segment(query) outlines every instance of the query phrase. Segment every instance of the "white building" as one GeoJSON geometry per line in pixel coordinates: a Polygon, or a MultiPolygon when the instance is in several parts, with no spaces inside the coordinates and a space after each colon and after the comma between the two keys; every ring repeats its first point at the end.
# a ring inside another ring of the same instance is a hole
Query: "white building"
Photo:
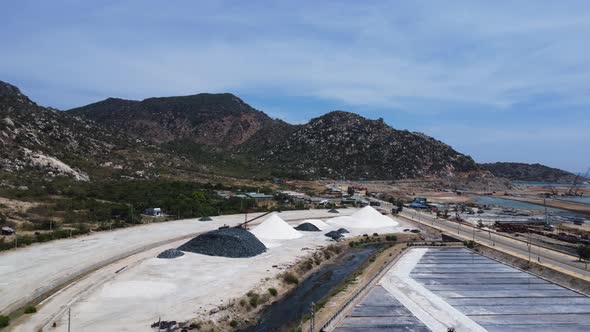
{"type": "Polygon", "coordinates": [[[144,214],[151,216],[161,216],[162,214],[161,208],[149,208],[144,211],[144,214]]]}

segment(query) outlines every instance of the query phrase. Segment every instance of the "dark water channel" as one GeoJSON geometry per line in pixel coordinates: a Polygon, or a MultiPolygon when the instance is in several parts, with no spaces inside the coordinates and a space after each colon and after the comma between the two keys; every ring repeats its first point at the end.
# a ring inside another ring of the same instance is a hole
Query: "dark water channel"
{"type": "Polygon", "coordinates": [[[377,247],[359,249],[353,252],[346,254],[337,261],[326,266],[300,283],[298,287],[285,297],[265,310],[256,325],[239,331],[244,332],[275,331],[286,331],[290,328],[297,327],[304,317],[310,313],[310,307],[312,302],[317,303],[329,295],[339,286],[345,281],[347,277],[356,271],[370,258],[371,254],[376,253],[377,247]]]}

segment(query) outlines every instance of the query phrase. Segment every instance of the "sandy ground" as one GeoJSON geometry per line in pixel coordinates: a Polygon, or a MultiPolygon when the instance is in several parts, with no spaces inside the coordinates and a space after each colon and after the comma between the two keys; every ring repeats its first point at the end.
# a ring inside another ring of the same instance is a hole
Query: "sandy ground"
{"type": "MultiPolygon", "coordinates": [[[[64,239],[17,249],[0,253],[0,313],[8,313],[21,307],[31,301],[81,275],[116,261],[129,255],[144,251],[154,246],[159,246],[182,237],[191,237],[198,233],[214,229],[225,224],[236,225],[244,220],[243,214],[213,217],[213,221],[201,222],[196,219],[190,219],[150,224],[107,232],[100,232],[71,239],[64,239]]],[[[325,210],[307,210],[305,211],[287,211],[280,214],[282,218],[290,220],[334,216],[325,210]]],[[[343,209],[339,215],[354,213],[355,209],[343,209]]]]}
{"type": "Polygon", "coordinates": [[[427,248],[415,248],[407,251],[390,270],[379,283],[384,288],[393,295],[422,322],[433,331],[446,331],[448,327],[455,327],[457,331],[476,331],[480,332],[487,331],[474,322],[469,318],[450,305],[443,299],[431,292],[422,285],[410,277],[410,273],[423,256],[428,250],[427,248]]]}
{"type": "MultiPolygon", "coordinates": [[[[71,306],[72,318],[72,325],[76,330],[91,331],[149,331],[149,325],[158,319],[183,321],[194,318],[210,318],[208,314],[210,310],[227,303],[233,298],[240,297],[268,278],[274,278],[287,267],[311,252],[303,248],[313,249],[330,243],[323,234],[338,227],[333,226],[329,229],[321,232],[301,232],[305,235],[299,239],[276,241],[264,254],[251,258],[227,258],[188,253],[178,259],[166,260],[154,258],[160,251],[180,245],[184,240],[171,243],[134,255],[91,274],[51,297],[42,303],[37,313],[22,319],[14,329],[16,331],[33,331],[42,326],[50,326],[56,320],[58,328],[43,330],[60,331],[67,331],[67,308],[71,306]]],[[[281,218],[295,220],[311,217],[311,211],[282,213],[281,218]]],[[[350,236],[376,232],[382,233],[396,231],[392,229],[350,229],[350,236]]],[[[345,212],[355,212],[351,209],[345,212]]]]}

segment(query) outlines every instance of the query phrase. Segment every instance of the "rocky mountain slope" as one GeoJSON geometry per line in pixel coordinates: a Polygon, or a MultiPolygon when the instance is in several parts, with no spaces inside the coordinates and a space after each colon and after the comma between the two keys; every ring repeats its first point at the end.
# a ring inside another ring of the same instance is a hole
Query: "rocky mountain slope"
{"type": "Polygon", "coordinates": [[[44,176],[66,176],[83,181],[89,180],[92,176],[111,176],[115,173],[128,176],[145,176],[153,166],[154,156],[160,155],[157,151],[144,144],[85,118],[53,109],[41,107],[32,101],[15,86],[0,81],[0,164],[0,170],[21,176],[35,173],[44,176]],[[151,152],[152,156],[146,159],[147,151],[151,152]]]}
{"type": "Polygon", "coordinates": [[[279,170],[289,176],[364,179],[395,179],[414,178],[426,176],[450,176],[459,172],[477,171],[477,166],[472,159],[455,151],[449,146],[426,135],[393,129],[381,120],[369,120],[352,113],[335,111],[314,119],[299,128],[281,142],[265,152],[260,161],[270,162],[279,170]]]}
{"type": "Polygon", "coordinates": [[[336,178],[396,179],[436,175],[451,175],[456,172],[478,170],[473,160],[455,151],[448,146],[425,135],[396,130],[381,121],[368,120],[356,114],[344,112],[332,112],[301,126],[291,125],[279,120],[272,119],[262,112],[254,109],[232,94],[198,94],[191,96],[152,98],[141,101],[134,101],[110,98],[100,102],[71,110],[69,113],[83,116],[122,132],[162,145],[197,159],[222,160],[237,167],[252,168],[277,176],[312,179],[321,177],[336,178]]]}
{"type": "Polygon", "coordinates": [[[495,176],[509,179],[513,181],[529,181],[538,182],[561,183],[572,183],[577,175],[560,169],[558,169],[539,164],[532,164],[509,162],[499,162],[495,163],[489,163],[479,164],[480,168],[490,171],[495,176]]]}
{"type": "Polygon", "coordinates": [[[127,134],[153,143],[160,144],[179,142],[200,144],[220,150],[230,150],[247,142],[255,141],[259,144],[271,144],[277,139],[281,139],[291,126],[279,120],[275,120],[245,103],[239,98],[231,94],[203,94],[175,97],[151,98],[139,101],[111,98],[93,104],[70,110],[69,114],[80,115],[127,134]]]}
{"type": "Polygon", "coordinates": [[[478,167],[470,157],[460,154],[447,145],[423,134],[393,129],[381,120],[369,120],[352,113],[332,112],[315,119],[304,125],[292,125],[270,117],[231,94],[201,94],[177,97],[153,98],[137,101],[111,98],[66,112],[42,107],[34,103],[14,86],[1,82],[0,90],[0,169],[9,172],[30,171],[54,176],[65,175],[81,180],[116,176],[143,177],[192,173],[267,178],[275,176],[310,179],[326,178],[367,179],[398,179],[431,176],[452,176],[456,173],[478,171],[478,167]]]}

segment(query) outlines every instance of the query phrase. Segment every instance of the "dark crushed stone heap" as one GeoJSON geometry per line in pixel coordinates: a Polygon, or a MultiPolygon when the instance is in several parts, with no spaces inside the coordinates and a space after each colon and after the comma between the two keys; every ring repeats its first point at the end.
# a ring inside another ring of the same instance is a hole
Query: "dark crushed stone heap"
{"type": "Polygon", "coordinates": [[[349,233],[349,232],[348,230],[344,228],[341,228],[336,231],[342,234],[349,233]]]}
{"type": "Polygon", "coordinates": [[[203,217],[198,220],[200,221],[210,221],[213,219],[209,217],[203,217]]]}
{"type": "Polygon", "coordinates": [[[251,233],[241,228],[226,228],[212,231],[202,234],[192,239],[178,248],[179,250],[213,256],[218,256],[235,258],[246,257],[253,257],[266,251],[265,245],[261,242],[251,233]]]}
{"type": "Polygon", "coordinates": [[[177,249],[169,249],[164,251],[157,256],[157,258],[167,259],[171,259],[183,256],[184,254],[183,252],[177,249]]]}
{"type": "Polygon", "coordinates": [[[310,223],[303,223],[294,228],[300,231],[320,231],[320,229],[316,226],[310,223]]]}
{"type": "Polygon", "coordinates": [[[337,231],[331,231],[327,233],[326,232],[325,236],[329,237],[335,240],[337,240],[343,237],[343,235],[337,231]]]}
{"type": "Polygon", "coordinates": [[[339,213],[339,211],[335,209],[331,209],[327,212],[332,213],[339,213]]]}

